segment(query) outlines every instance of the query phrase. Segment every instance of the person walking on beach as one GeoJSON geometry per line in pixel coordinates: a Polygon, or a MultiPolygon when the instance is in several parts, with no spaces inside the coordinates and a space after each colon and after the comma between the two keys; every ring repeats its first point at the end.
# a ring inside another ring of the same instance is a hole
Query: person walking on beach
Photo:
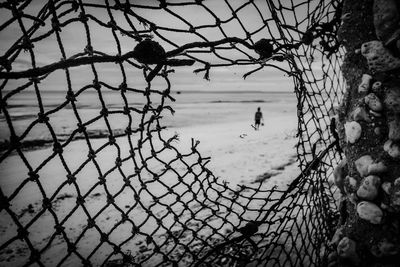
{"type": "Polygon", "coordinates": [[[259,106],[255,114],[255,130],[259,130],[259,128],[261,120],[263,120],[263,116],[261,110],[261,109],[259,106]]]}

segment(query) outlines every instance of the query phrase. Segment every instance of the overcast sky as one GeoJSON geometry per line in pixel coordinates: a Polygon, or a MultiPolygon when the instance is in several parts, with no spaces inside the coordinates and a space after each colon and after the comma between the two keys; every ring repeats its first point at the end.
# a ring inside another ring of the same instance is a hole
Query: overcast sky
{"type": "MultiPolygon", "coordinates": [[[[223,67],[211,70],[210,74],[211,82],[204,81],[203,74],[194,74],[193,70],[202,66],[197,64],[192,67],[176,67],[176,72],[170,76],[174,90],[220,90],[281,91],[293,91],[291,78],[285,77],[283,73],[272,68],[267,68],[243,80],[242,75],[258,66],[233,67],[231,68],[223,67]]],[[[86,44],[86,36],[82,22],[74,22],[63,28],[61,36],[68,57],[83,51],[86,44]]],[[[261,28],[264,24],[263,20],[270,18],[269,10],[264,0],[256,0],[255,3],[262,13],[262,18],[255,8],[250,5],[240,10],[237,14],[247,31],[252,32],[261,28]]],[[[188,26],[169,12],[160,10],[133,8],[134,12],[159,26],[184,30],[188,30],[188,26]]],[[[117,54],[116,43],[112,35],[111,30],[100,26],[91,20],[89,20],[93,49],[109,54],[117,54]]],[[[195,5],[180,7],[169,7],[170,11],[184,18],[194,26],[215,24],[215,19],[204,8],[195,5]]],[[[38,67],[58,61],[62,57],[54,35],[48,38],[35,44],[34,49],[38,67]]],[[[0,53],[4,54],[12,43],[22,35],[17,23],[13,23],[0,33],[0,53]]],[[[160,34],[179,45],[202,40],[197,35],[160,30],[160,34]]],[[[119,84],[122,79],[116,64],[98,64],[102,79],[119,84]]],[[[232,13],[224,1],[214,1],[208,0],[204,2],[223,22],[231,17],[232,13]]],[[[79,67],[70,72],[77,87],[90,83],[93,76],[87,67],[79,67]]],[[[222,23],[223,30],[230,37],[245,37],[245,32],[236,19],[228,23],[222,23]]],[[[65,85],[61,81],[64,76],[63,71],[57,71],[48,77],[46,82],[52,90],[65,90],[65,85]]],[[[262,38],[279,38],[278,32],[274,29],[273,24],[269,24],[271,31],[266,27],[252,36],[252,40],[256,41],[262,38]]],[[[218,40],[223,38],[221,31],[215,27],[208,27],[197,31],[209,40],[218,40]]],[[[31,66],[28,53],[22,53],[13,64],[13,70],[22,70],[31,66]]],[[[111,19],[105,9],[93,8],[87,8],[86,12],[106,23],[111,19]]],[[[123,53],[130,51],[136,44],[131,38],[119,35],[123,53]]],[[[127,30],[131,29],[122,12],[114,11],[113,16],[119,26],[127,30]]],[[[36,15],[45,1],[33,0],[29,8],[23,11],[32,15],[36,15]]],[[[247,59],[245,55],[228,51],[222,54],[230,59],[247,59]]],[[[201,58],[214,63],[223,63],[220,59],[206,52],[201,58]]],[[[159,1],[151,0],[135,0],[130,3],[157,6],[159,1]]],[[[48,19],[45,26],[40,28],[33,37],[41,35],[49,30],[51,23],[48,19]]],[[[234,10],[247,0],[235,0],[229,2],[234,10]]],[[[1,10],[0,22],[4,22],[12,16],[8,13],[1,10]]],[[[155,36],[154,39],[160,42],[167,51],[173,48],[155,36]]],[[[139,30],[144,28],[131,16],[132,21],[139,30]]],[[[131,68],[129,71],[132,76],[141,75],[138,71],[131,68]]],[[[65,17],[61,21],[78,16],[78,12],[65,17]]],[[[24,18],[24,23],[27,27],[33,23],[29,20],[24,18]]],[[[286,19],[289,23],[294,21],[288,12],[286,19]]],[[[252,51],[246,50],[253,56],[258,56],[252,51]]],[[[170,0],[171,3],[183,2],[170,0]]],[[[132,79],[133,84],[138,79],[132,79]]],[[[101,1],[90,1],[99,3],[101,1]]]]}

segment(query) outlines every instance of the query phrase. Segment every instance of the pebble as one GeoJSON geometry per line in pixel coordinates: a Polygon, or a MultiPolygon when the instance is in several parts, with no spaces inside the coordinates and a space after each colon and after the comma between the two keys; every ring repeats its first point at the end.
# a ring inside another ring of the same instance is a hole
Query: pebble
{"type": "Polygon", "coordinates": [[[371,120],[368,114],[364,108],[362,107],[358,107],[353,111],[352,115],[352,119],[353,117],[354,121],[361,121],[370,122],[371,120]]]}
{"type": "Polygon", "coordinates": [[[371,202],[365,201],[361,201],[357,206],[357,212],[360,218],[365,220],[373,224],[378,224],[382,223],[383,216],[383,212],[382,211],[377,205],[371,202]]]}
{"type": "Polygon", "coordinates": [[[387,166],[382,162],[377,162],[370,164],[368,167],[368,174],[381,174],[387,172],[388,170],[387,166]]]}
{"type": "Polygon", "coordinates": [[[345,259],[347,259],[351,261],[356,264],[359,262],[359,258],[356,252],[356,245],[355,241],[347,237],[343,237],[340,241],[337,247],[337,252],[339,257],[345,259]]]}
{"type": "Polygon", "coordinates": [[[330,245],[336,245],[334,246],[338,245],[339,241],[343,238],[344,234],[343,228],[341,227],[340,227],[336,229],[335,233],[332,238],[330,242],[330,245]]]}
{"type": "Polygon", "coordinates": [[[375,117],[380,117],[383,115],[379,113],[372,110],[369,110],[369,113],[375,117]]]}
{"type": "Polygon", "coordinates": [[[372,91],[376,93],[379,92],[382,86],[382,83],[378,81],[377,81],[373,83],[372,87],[372,91]]]}
{"type": "Polygon", "coordinates": [[[344,126],[346,135],[347,142],[354,144],[361,136],[362,129],[360,124],[355,121],[350,121],[352,122],[346,122],[344,126]]]}
{"type": "Polygon", "coordinates": [[[365,96],[364,100],[365,102],[372,111],[379,112],[383,110],[383,106],[381,101],[380,100],[374,93],[371,93],[366,96],[365,96]]]}
{"type": "Polygon", "coordinates": [[[335,185],[339,188],[342,193],[344,193],[344,179],[346,176],[348,172],[347,165],[347,161],[345,157],[336,167],[333,172],[334,179],[335,185]]]}
{"type": "Polygon", "coordinates": [[[360,186],[357,191],[357,196],[361,199],[369,200],[373,200],[378,196],[379,188],[381,184],[381,181],[379,177],[374,175],[370,175],[370,176],[365,177],[362,181],[360,186]]]}
{"type": "Polygon", "coordinates": [[[370,83],[372,79],[372,76],[367,74],[363,74],[361,82],[359,85],[358,90],[359,93],[366,93],[368,92],[370,87],[370,83]]]}
{"type": "Polygon", "coordinates": [[[355,161],[355,165],[357,170],[361,177],[364,177],[368,175],[368,166],[372,164],[373,162],[373,160],[371,156],[369,155],[364,155],[355,161]]]}
{"type": "Polygon", "coordinates": [[[384,145],[384,151],[388,153],[392,158],[396,158],[400,157],[400,150],[399,145],[395,143],[390,139],[386,141],[384,145]]]}
{"type": "Polygon", "coordinates": [[[390,190],[392,186],[390,182],[383,182],[381,186],[383,191],[388,195],[390,194],[390,190]]]}

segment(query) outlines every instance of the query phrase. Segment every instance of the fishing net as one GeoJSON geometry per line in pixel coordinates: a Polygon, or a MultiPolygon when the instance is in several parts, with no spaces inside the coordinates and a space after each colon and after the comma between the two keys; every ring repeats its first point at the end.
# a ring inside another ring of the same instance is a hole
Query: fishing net
{"type": "Polygon", "coordinates": [[[8,136],[1,144],[0,167],[5,176],[11,164],[18,164],[19,177],[1,177],[0,202],[1,229],[0,256],[2,264],[52,266],[104,265],[109,266],[322,266],[330,249],[329,242],[338,218],[334,191],[327,182],[341,155],[335,124],[335,109],[339,104],[345,85],[340,72],[343,50],[338,44],[337,31],[341,21],[341,1],[321,0],[317,1],[249,0],[232,1],[190,0],[117,0],[91,1],[77,0],[19,1],[10,0],[0,3],[2,17],[0,31],[2,35],[0,105],[1,131],[8,136]],[[163,116],[174,111],[171,76],[185,68],[212,80],[214,71],[221,67],[239,70],[245,78],[269,68],[282,72],[293,84],[293,92],[297,99],[297,158],[299,173],[285,189],[263,187],[262,183],[253,186],[231,186],[214,175],[206,165],[211,160],[198,152],[199,141],[194,140],[186,150],[176,147],[177,136],[164,135],[163,116]],[[14,99],[29,91],[37,103],[31,123],[23,126],[17,124],[13,111],[16,106],[14,99]],[[61,131],[53,117],[63,112],[69,112],[75,126],[71,132],[61,131]],[[64,99],[47,103],[50,93],[46,91],[55,79],[63,82],[64,99]],[[83,116],[81,103],[88,98],[97,99],[101,108],[89,117],[83,116]],[[26,157],[28,149],[34,146],[52,147],[44,157],[26,157]],[[35,142],[28,137],[39,128],[47,133],[47,137],[35,142]],[[107,91],[120,99],[119,106],[107,106],[107,91]],[[101,124],[106,131],[94,138],[92,125],[101,124]],[[113,36],[105,43],[95,41],[105,31],[113,36]],[[76,34],[82,43],[67,43],[76,34]],[[117,120],[124,120],[125,128],[114,126],[117,120]],[[57,167],[50,175],[45,169],[52,164],[57,167]],[[115,70],[118,75],[107,75],[106,68],[115,70]]]}

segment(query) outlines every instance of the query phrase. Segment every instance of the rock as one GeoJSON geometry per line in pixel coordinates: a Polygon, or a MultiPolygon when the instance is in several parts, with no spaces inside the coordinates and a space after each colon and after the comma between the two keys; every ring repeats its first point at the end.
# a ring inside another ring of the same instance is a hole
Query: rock
{"type": "Polygon", "coordinates": [[[395,143],[390,139],[386,141],[384,145],[384,151],[388,153],[392,158],[396,158],[400,157],[400,149],[399,145],[395,143]]]}
{"type": "Polygon", "coordinates": [[[346,136],[347,142],[354,144],[361,136],[362,129],[360,124],[355,121],[350,121],[352,122],[348,122],[344,125],[346,136]]]}
{"type": "Polygon", "coordinates": [[[382,84],[380,81],[377,81],[373,83],[372,87],[372,91],[375,93],[377,93],[381,90],[382,84]]]}
{"type": "Polygon", "coordinates": [[[363,74],[361,83],[359,84],[358,91],[360,93],[368,93],[370,87],[371,79],[372,81],[372,76],[367,74],[363,74]]]}
{"type": "Polygon", "coordinates": [[[366,43],[362,44],[361,48],[361,52],[363,56],[367,59],[369,69],[373,72],[383,72],[392,70],[396,69],[400,67],[400,59],[395,57],[383,46],[382,42],[374,40],[366,43]]]}
{"type": "Polygon", "coordinates": [[[398,8],[397,10],[396,0],[374,0],[373,10],[374,20],[373,18],[375,30],[377,37],[381,40],[387,45],[396,40],[399,35],[399,26],[400,18],[398,8]]]}
{"type": "Polygon", "coordinates": [[[388,195],[390,194],[390,191],[392,186],[390,182],[383,182],[381,186],[383,191],[388,195]]]}
{"type": "Polygon", "coordinates": [[[395,113],[400,113],[400,88],[390,88],[392,89],[387,91],[384,101],[384,102],[386,109],[391,111],[395,113]]]}
{"type": "Polygon", "coordinates": [[[381,174],[387,172],[388,169],[386,165],[382,162],[377,162],[370,164],[368,167],[368,173],[369,175],[374,174],[381,174]]]}
{"type": "Polygon", "coordinates": [[[394,182],[390,192],[390,206],[394,208],[396,211],[400,211],[400,178],[399,176],[394,182]]]}
{"type": "Polygon", "coordinates": [[[338,257],[337,252],[335,251],[331,251],[333,252],[329,253],[327,261],[328,261],[328,266],[326,267],[336,267],[338,263],[337,259],[338,257]]]}
{"type": "Polygon", "coordinates": [[[361,201],[357,206],[357,212],[359,217],[373,224],[378,224],[382,223],[383,217],[383,213],[381,209],[375,204],[371,202],[365,201],[361,201]]]}
{"type": "Polygon", "coordinates": [[[333,172],[334,179],[335,185],[339,188],[342,193],[344,193],[344,179],[347,175],[348,171],[347,161],[345,157],[336,167],[333,172]]]}
{"type": "Polygon", "coordinates": [[[398,115],[393,118],[389,120],[388,121],[389,134],[388,135],[389,139],[393,140],[394,141],[400,141],[400,116],[398,115]]]}
{"type": "Polygon", "coordinates": [[[376,112],[380,112],[383,110],[383,106],[380,100],[374,93],[371,93],[364,97],[365,102],[371,110],[376,112]]]}
{"type": "Polygon", "coordinates": [[[371,120],[368,114],[364,108],[362,107],[358,107],[353,111],[352,116],[353,120],[356,121],[360,121],[371,122],[371,120]]]}
{"type": "Polygon", "coordinates": [[[342,227],[339,227],[335,232],[335,233],[332,238],[330,242],[329,241],[329,245],[334,246],[332,245],[337,246],[339,242],[343,237],[344,236],[344,232],[342,227]]]}
{"type": "Polygon", "coordinates": [[[380,206],[381,209],[388,212],[395,212],[395,210],[389,206],[384,203],[381,203],[380,206]]]}
{"type": "Polygon", "coordinates": [[[373,200],[378,196],[379,188],[381,184],[381,181],[379,177],[374,175],[369,175],[363,179],[360,186],[357,191],[357,196],[361,199],[369,200],[373,200]]]}
{"type": "Polygon", "coordinates": [[[373,160],[371,156],[369,155],[364,155],[355,161],[355,165],[357,170],[361,177],[364,177],[368,175],[368,166],[372,164],[373,162],[373,160]]]}
{"type": "Polygon", "coordinates": [[[374,256],[379,258],[384,257],[392,256],[397,255],[400,251],[400,246],[390,242],[386,239],[380,240],[377,244],[372,246],[371,251],[371,252],[374,256]]]}
{"type": "Polygon", "coordinates": [[[337,247],[337,253],[339,257],[343,259],[347,259],[351,261],[352,263],[357,264],[358,264],[359,260],[359,258],[356,252],[356,244],[354,240],[347,238],[349,237],[346,237],[342,238],[337,247]]]}

